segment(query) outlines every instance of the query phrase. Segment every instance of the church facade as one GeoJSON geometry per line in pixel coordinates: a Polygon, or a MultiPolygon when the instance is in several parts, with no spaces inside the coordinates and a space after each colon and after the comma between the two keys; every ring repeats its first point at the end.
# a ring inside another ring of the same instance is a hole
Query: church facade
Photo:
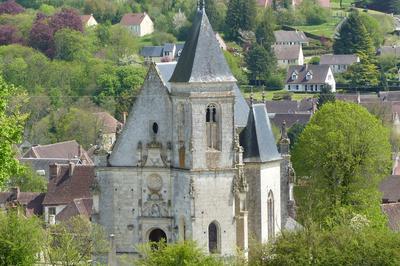
{"type": "Polygon", "coordinates": [[[193,240],[208,253],[216,253],[226,256],[234,255],[238,247],[247,251],[249,238],[253,237],[264,243],[276,236],[288,221],[289,184],[287,156],[283,156],[278,152],[271,128],[265,104],[247,104],[241,93],[221,51],[204,9],[198,9],[191,32],[178,62],[151,65],[143,86],[133,106],[127,121],[111,152],[107,152],[99,147],[96,153],[96,184],[93,191],[93,219],[104,227],[108,233],[115,235],[116,254],[135,254],[137,244],[164,239],[169,243],[186,240],[193,240]]]}

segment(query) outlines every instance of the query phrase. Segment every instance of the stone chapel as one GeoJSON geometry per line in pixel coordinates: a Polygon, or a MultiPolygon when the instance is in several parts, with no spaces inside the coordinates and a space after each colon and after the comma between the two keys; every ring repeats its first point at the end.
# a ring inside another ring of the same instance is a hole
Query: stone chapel
{"type": "Polygon", "coordinates": [[[127,122],[110,152],[99,147],[96,153],[96,182],[93,188],[93,220],[103,226],[109,234],[114,234],[116,254],[135,254],[137,244],[164,239],[169,243],[186,240],[193,240],[207,252],[227,256],[234,255],[238,247],[247,253],[251,236],[262,243],[270,240],[284,228],[294,227],[295,222],[290,216],[290,206],[294,206],[291,184],[294,177],[288,154],[289,141],[283,127],[280,154],[278,151],[264,103],[248,105],[243,97],[229,68],[205,12],[204,8],[198,8],[191,31],[178,62],[152,64],[139,94],[129,114],[127,122]]]}

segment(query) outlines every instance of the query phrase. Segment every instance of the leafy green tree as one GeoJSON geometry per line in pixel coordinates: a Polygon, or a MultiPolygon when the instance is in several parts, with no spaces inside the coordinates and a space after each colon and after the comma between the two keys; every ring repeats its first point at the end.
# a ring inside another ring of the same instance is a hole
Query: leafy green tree
{"type": "Polygon", "coordinates": [[[166,244],[162,242],[156,244],[158,248],[154,248],[150,245],[146,245],[140,246],[140,251],[141,257],[135,261],[135,265],[142,266],[154,266],[158,265],[171,266],[197,265],[202,266],[220,266],[224,265],[223,262],[216,257],[207,255],[198,247],[192,242],[182,242],[171,244],[166,244]]]}
{"type": "Polygon", "coordinates": [[[226,17],[225,21],[227,37],[233,40],[238,40],[239,34],[239,30],[250,31],[254,30],[255,25],[256,21],[256,16],[257,12],[255,0],[231,0],[228,4],[228,8],[226,17]]]}
{"type": "Polygon", "coordinates": [[[210,22],[214,30],[217,31],[223,28],[223,24],[224,24],[226,8],[225,3],[220,1],[214,0],[205,0],[206,10],[207,15],[210,22]]]}
{"type": "Polygon", "coordinates": [[[126,55],[131,55],[137,52],[137,43],[138,45],[137,39],[127,28],[119,25],[113,25],[110,30],[110,37],[107,49],[107,57],[115,62],[116,62],[121,58],[126,55]]]}
{"type": "Polygon", "coordinates": [[[309,190],[308,197],[301,202],[299,213],[302,218],[309,217],[325,226],[337,223],[338,220],[352,217],[356,214],[364,215],[375,226],[384,226],[385,222],[380,207],[380,194],[377,188],[383,177],[390,173],[391,161],[391,149],[389,141],[389,133],[379,120],[372,115],[364,108],[356,104],[337,101],[333,103],[326,103],[313,117],[300,136],[298,142],[294,147],[292,159],[298,177],[308,177],[309,190]]]}
{"type": "Polygon", "coordinates": [[[248,84],[248,82],[247,75],[244,73],[242,65],[243,64],[242,59],[240,56],[236,56],[232,54],[228,51],[224,51],[224,55],[226,60],[228,64],[230,69],[237,80],[239,84],[248,84]]]}
{"type": "Polygon", "coordinates": [[[46,249],[45,256],[49,263],[53,265],[85,265],[92,257],[92,255],[104,255],[108,249],[108,242],[105,233],[99,225],[90,222],[87,218],[80,216],[75,216],[68,220],[52,226],[48,230],[48,240],[49,244],[46,249]]]}
{"type": "Polygon", "coordinates": [[[274,55],[271,49],[266,49],[262,46],[258,44],[254,44],[251,48],[246,55],[246,62],[250,73],[250,77],[254,80],[264,80],[268,79],[273,71],[276,64],[276,60],[274,55]]]}
{"type": "Polygon", "coordinates": [[[378,86],[380,79],[380,74],[376,65],[369,60],[367,56],[361,53],[360,56],[360,63],[355,64],[349,67],[348,71],[342,76],[351,82],[349,83],[353,86],[351,87],[361,89],[366,86],[378,86]]]}
{"type": "Polygon", "coordinates": [[[102,47],[104,47],[109,41],[111,36],[110,29],[111,25],[110,21],[107,21],[107,22],[97,25],[95,31],[97,37],[99,41],[99,45],[102,47]]]}
{"type": "Polygon", "coordinates": [[[9,188],[18,187],[19,187],[21,191],[26,192],[43,192],[47,191],[47,181],[44,177],[40,176],[33,171],[29,166],[25,166],[20,172],[18,175],[15,175],[10,178],[7,184],[9,188]]]}
{"type": "Polygon", "coordinates": [[[347,225],[337,226],[329,230],[322,230],[315,225],[308,226],[301,230],[290,232],[285,232],[274,241],[269,244],[262,245],[258,244],[254,245],[250,251],[249,261],[249,265],[259,266],[264,265],[278,266],[283,265],[315,265],[319,266],[328,265],[398,265],[400,262],[400,251],[398,247],[400,244],[400,234],[386,229],[381,230],[368,226],[368,221],[363,216],[355,216],[347,225]]]}
{"type": "Polygon", "coordinates": [[[45,233],[40,218],[34,216],[29,218],[23,216],[19,210],[10,210],[7,212],[0,211],[0,265],[35,265],[38,261],[38,254],[42,251],[46,244],[45,239],[45,233]]]}
{"type": "Polygon", "coordinates": [[[20,113],[20,104],[10,108],[10,98],[18,93],[18,89],[12,85],[6,83],[0,75],[0,150],[0,188],[4,188],[7,181],[11,176],[18,174],[20,167],[18,162],[15,158],[15,152],[12,144],[18,143],[21,141],[24,128],[24,123],[27,116],[20,113]]]}
{"type": "Polygon", "coordinates": [[[335,54],[358,54],[362,53],[369,57],[374,55],[375,51],[371,37],[364,25],[359,12],[355,10],[356,11],[352,11],[347,20],[344,22],[339,31],[338,36],[336,36],[334,41],[333,48],[335,54]]]}
{"type": "Polygon", "coordinates": [[[295,123],[294,125],[289,128],[288,132],[288,136],[290,140],[290,148],[293,149],[293,148],[297,142],[300,135],[303,131],[305,127],[305,125],[299,123],[295,123]]]}
{"type": "Polygon", "coordinates": [[[257,43],[263,46],[267,49],[271,49],[270,48],[275,42],[275,37],[274,33],[275,25],[275,18],[273,13],[271,9],[267,8],[264,12],[264,13],[260,22],[257,26],[255,32],[257,43]]]}
{"type": "Polygon", "coordinates": [[[76,59],[80,59],[83,57],[88,57],[87,52],[88,53],[87,49],[89,45],[84,37],[81,32],[80,32],[67,28],[57,31],[54,37],[56,52],[56,58],[61,60],[72,61],[76,59]]]}
{"type": "Polygon", "coordinates": [[[336,96],[335,95],[332,91],[330,86],[326,85],[321,89],[321,91],[318,96],[318,100],[317,105],[318,103],[318,108],[321,108],[325,103],[329,102],[333,102],[336,100],[336,96]]]}
{"type": "Polygon", "coordinates": [[[383,43],[385,35],[385,31],[384,26],[381,26],[381,23],[374,17],[370,15],[362,13],[360,13],[360,18],[362,23],[365,27],[371,38],[373,44],[375,48],[377,48],[383,43]]]}

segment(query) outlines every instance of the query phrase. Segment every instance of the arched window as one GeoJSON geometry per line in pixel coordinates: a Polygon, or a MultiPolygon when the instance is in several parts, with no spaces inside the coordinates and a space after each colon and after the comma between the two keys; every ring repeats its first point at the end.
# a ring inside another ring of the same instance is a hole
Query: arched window
{"type": "Polygon", "coordinates": [[[275,235],[275,220],[274,205],[274,201],[273,192],[270,190],[268,195],[267,206],[268,225],[268,240],[272,239],[275,235]]]}
{"type": "Polygon", "coordinates": [[[211,223],[210,224],[208,228],[209,247],[209,252],[212,253],[220,253],[220,232],[218,224],[215,221],[211,223]]]}
{"type": "Polygon", "coordinates": [[[186,239],[186,226],[185,219],[182,215],[179,220],[179,240],[181,241],[185,241],[186,239]]]}
{"type": "Polygon", "coordinates": [[[209,149],[214,149],[218,150],[218,135],[219,129],[218,124],[219,116],[216,105],[214,104],[210,104],[207,106],[206,113],[206,123],[207,145],[209,149]]]}

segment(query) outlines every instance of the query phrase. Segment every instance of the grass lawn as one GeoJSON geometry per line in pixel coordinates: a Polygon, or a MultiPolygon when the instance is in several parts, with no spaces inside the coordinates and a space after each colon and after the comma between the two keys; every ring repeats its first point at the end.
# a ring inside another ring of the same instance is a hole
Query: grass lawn
{"type": "Polygon", "coordinates": [[[305,26],[297,26],[296,28],[299,30],[317,35],[322,36],[329,37],[333,37],[335,30],[336,26],[338,25],[341,20],[341,18],[337,17],[331,17],[331,19],[327,22],[319,25],[305,26]]]}
{"type": "MultiPolygon", "coordinates": [[[[342,6],[343,8],[347,8],[351,6],[351,4],[355,1],[353,0],[342,0],[342,6]]],[[[340,0],[332,0],[331,3],[331,8],[338,8],[339,10],[340,6],[340,0]]]]}
{"type": "MultiPolygon", "coordinates": [[[[307,98],[311,98],[316,96],[318,94],[312,93],[293,93],[292,96],[292,100],[296,100],[298,101],[307,98]]],[[[274,93],[285,92],[287,91],[285,90],[279,90],[275,91],[265,91],[265,94],[266,100],[272,100],[273,96],[274,93]]],[[[253,92],[253,98],[257,101],[261,101],[262,99],[262,92],[253,92]]],[[[242,91],[243,94],[246,99],[250,98],[250,92],[244,92],[242,91]]]]}

